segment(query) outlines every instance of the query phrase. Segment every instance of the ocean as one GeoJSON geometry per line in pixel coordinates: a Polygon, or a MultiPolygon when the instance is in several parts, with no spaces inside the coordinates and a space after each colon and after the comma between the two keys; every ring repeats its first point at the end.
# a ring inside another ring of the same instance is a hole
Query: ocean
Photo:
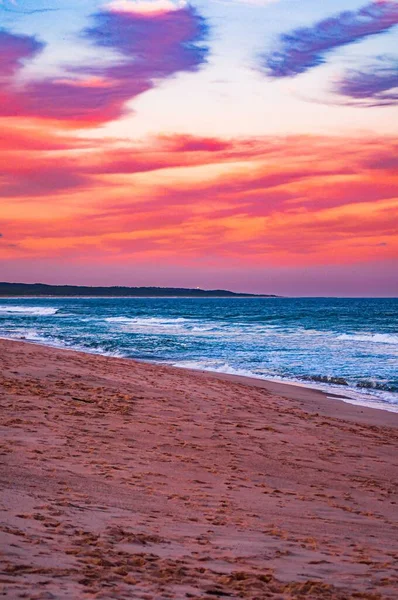
{"type": "Polygon", "coordinates": [[[302,384],[347,396],[351,402],[398,412],[398,299],[284,298],[7,298],[0,300],[0,337],[26,340],[56,347],[167,364],[188,368],[242,375],[265,379],[302,384]]]}

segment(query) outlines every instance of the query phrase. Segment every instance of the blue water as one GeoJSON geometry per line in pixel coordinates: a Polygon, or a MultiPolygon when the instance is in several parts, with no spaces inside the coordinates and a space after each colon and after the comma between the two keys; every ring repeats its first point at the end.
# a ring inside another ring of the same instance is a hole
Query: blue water
{"type": "Polygon", "coordinates": [[[346,395],[360,404],[380,404],[388,410],[398,410],[398,299],[292,299],[231,298],[225,299],[143,298],[26,298],[22,299],[0,299],[0,336],[104,354],[167,363],[178,366],[251,376],[282,381],[294,381],[346,395]]]}

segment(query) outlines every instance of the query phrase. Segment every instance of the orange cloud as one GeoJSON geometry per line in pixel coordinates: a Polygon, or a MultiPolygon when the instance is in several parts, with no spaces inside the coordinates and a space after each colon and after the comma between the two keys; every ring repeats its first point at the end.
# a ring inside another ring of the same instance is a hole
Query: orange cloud
{"type": "Polygon", "coordinates": [[[37,126],[24,129],[21,124],[16,140],[10,139],[11,152],[4,137],[0,146],[0,159],[6,167],[0,183],[3,199],[0,217],[0,257],[34,259],[49,257],[72,260],[125,262],[130,260],[187,265],[198,258],[217,264],[229,263],[252,266],[271,265],[322,265],[388,259],[397,254],[397,238],[394,223],[398,210],[398,184],[393,158],[397,151],[393,139],[354,139],[295,137],[288,139],[217,140],[179,136],[154,139],[129,148],[113,139],[94,146],[86,139],[61,138],[54,133],[46,139],[37,126]],[[14,149],[20,143],[24,148],[14,149]]]}

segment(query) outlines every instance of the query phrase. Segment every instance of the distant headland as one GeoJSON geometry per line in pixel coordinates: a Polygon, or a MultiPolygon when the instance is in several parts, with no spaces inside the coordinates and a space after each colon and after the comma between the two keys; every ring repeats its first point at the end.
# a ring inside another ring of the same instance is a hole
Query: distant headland
{"type": "Polygon", "coordinates": [[[139,287],[113,286],[110,287],[102,286],[51,285],[39,283],[32,284],[0,282],[0,296],[7,297],[19,297],[23,296],[28,297],[48,296],[69,297],[226,297],[266,297],[275,298],[279,296],[269,294],[257,294],[239,293],[226,290],[206,290],[198,288],[139,287]]]}

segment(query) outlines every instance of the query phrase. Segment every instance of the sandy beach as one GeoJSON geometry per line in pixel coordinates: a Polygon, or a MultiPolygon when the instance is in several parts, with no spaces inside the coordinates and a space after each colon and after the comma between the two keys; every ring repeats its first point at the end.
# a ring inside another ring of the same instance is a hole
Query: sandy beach
{"type": "Polygon", "coordinates": [[[236,377],[216,375],[44,347],[23,342],[0,340],[1,461],[0,482],[1,587],[5,598],[52,599],[209,599],[217,597],[256,599],[395,599],[398,594],[397,458],[398,414],[346,404],[315,390],[236,377]]]}

